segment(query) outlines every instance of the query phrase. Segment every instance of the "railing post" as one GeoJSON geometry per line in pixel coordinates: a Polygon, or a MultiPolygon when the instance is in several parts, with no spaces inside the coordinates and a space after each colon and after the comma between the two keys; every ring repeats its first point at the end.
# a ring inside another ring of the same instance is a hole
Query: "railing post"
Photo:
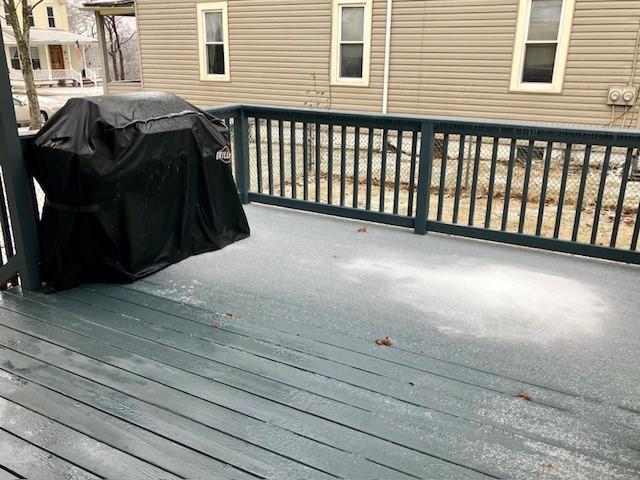
{"type": "MultiPolygon", "coordinates": [[[[0,159],[6,192],[6,199],[9,212],[15,245],[19,271],[23,288],[33,290],[41,287],[38,265],[38,243],[34,199],[31,192],[30,180],[22,153],[21,145],[19,140],[5,55],[4,44],[0,35],[0,159]]],[[[3,204],[0,208],[6,208],[3,204]]]]}
{"type": "Polygon", "coordinates": [[[240,107],[237,114],[234,119],[234,150],[235,172],[235,178],[241,201],[244,205],[249,203],[248,194],[250,186],[249,167],[249,150],[248,127],[248,119],[244,108],[240,107]]]}
{"type": "Polygon", "coordinates": [[[414,233],[424,235],[427,231],[427,216],[429,208],[430,192],[430,183],[433,158],[434,126],[432,121],[423,121],[421,124],[421,135],[418,182],[416,197],[417,197],[414,233]]]}

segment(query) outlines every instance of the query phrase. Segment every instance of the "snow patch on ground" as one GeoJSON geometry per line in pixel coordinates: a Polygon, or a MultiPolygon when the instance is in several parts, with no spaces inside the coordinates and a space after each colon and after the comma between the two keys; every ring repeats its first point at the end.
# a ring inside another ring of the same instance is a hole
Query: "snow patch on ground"
{"type": "Polygon", "coordinates": [[[481,337],[526,340],[543,343],[585,335],[596,336],[602,333],[603,322],[610,310],[609,304],[590,286],[572,278],[504,265],[475,264],[471,262],[463,262],[442,266],[425,266],[364,258],[358,258],[344,265],[344,273],[346,278],[363,282],[370,281],[367,276],[375,276],[390,286],[389,293],[395,300],[425,312],[427,321],[432,322],[432,327],[442,333],[471,335],[481,337]]]}

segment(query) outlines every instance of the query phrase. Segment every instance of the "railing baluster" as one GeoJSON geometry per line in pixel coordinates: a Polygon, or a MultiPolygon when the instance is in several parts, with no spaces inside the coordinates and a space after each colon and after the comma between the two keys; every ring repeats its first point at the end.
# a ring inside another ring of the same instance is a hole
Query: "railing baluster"
{"type": "Polygon", "coordinates": [[[619,227],[621,217],[624,206],[624,198],[626,194],[626,190],[629,173],[633,155],[633,148],[628,148],[625,162],[623,170],[619,194],[615,216],[610,244],[612,248],[616,247],[619,227]]]}
{"type": "Polygon", "coordinates": [[[493,143],[492,155],[491,160],[488,189],[487,196],[487,203],[485,217],[485,228],[490,228],[491,222],[492,206],[494,191],[495,177],[497,165],[497,156],[499,148],[499,137],[495,137],[493,143]]]}
{"type": "Polygon", "coordinates": [[[400,183],[402,154],[403,132],[402,130],[398,130],[397,133],[396,156],[395,172],[394,181],[394,189],[393,212],[394,214],[398,214],[399,210],[399,201],[400,183]]]}
{"type": "Polygon", "coordinates": [[[594,216],[593,224],[590,242],[592,244],[596,244],[603,198],[607,179],[612,148],[610,145],[606,149],[602,169],[596,202],[594,216]]]}
{"type": "Polygon", "coordinates": [[[458,165],[457,167],[456,184],[453,213],[452,223],[456,224],[458,220],[459,206],[460,202],[461,188],[463,168],[463,163],[465,151],[466,143],[466,137],[461,132],[459,139],[458,165]]]}
{"type": "Polygon", "coordinates": [[[341,128],[341,153],[340,176],[340,206],[345,206],[346,184],[346,148],[347,130],[347,126],[343,125],[341,128]]]}
{"type": "Polygon", "coordinates": [[[290,149],[291,153],[290,157],[291,167],[291,180],[292,198],[295,199],[297,198],[297,183],[296,160],[296,153],[297,147],[296,134],[296,130],[295,121],[290,121],[290,149]]]}
{"type": "Polygon", "coordinates": [[[263,193],[262,163],[261,152],[261,119],[257,117],[255,119],[255,126],[256,148],[256,161],[257,185],[259,193],[263,193]]]}
{"type": "Polygon", "coordinates": [[[637,250],[639,234],[640,234],[640,201],[637,208],[635,223],[631,241],[630,250],[634,251],[637,250]]]}
{"type": "Polygon", "coordinates": [[[511,138],[510,151],[508,163],[508,167],[507,178],[505,184],[505,194],[504,199],[502,219],[501,226],[501,230],[504,231],[507,229],[511,189],[513,174],[515,158],[515,154],[517,145],[517,141],[515,138],[511,138]]]}
{"type": "Polygon", "coordinates": [[[308,131],[308,123],[304,121],[303,126],[303,198],[305,201],[308,200],[308,174],[309,164],[308,131]]]}
{"type": "Polygon", "coordinates": [[[476,200],[479,171],[480,163],[480,158],[482,146],[482,137],[477,135],[476,142],[476,148],[474,160],[474,170],[472,180],[472,184],[470,202],[470,206],[468,222],[469,227],[474,225],[475,207],[476,200]]]}
{"type": "Polygon", "coordinates": [[[359,154],[360,132],[360,127],[356,126],[354,134],[354,174],[353,197],[353,208],[358,208],[358,202],[359,180],[359,154]]]}
{"type": "Polygon", "coordinates": [[[321,145],[322,141],[321,134],[321,124],[316,122],[315,127],[315,201],[320,203],[321,191],[321,145]]]}
{"type": "Polygon", "coordinates": [[[566,191],[566,187],[571,156],[572,144],[568,143],[566,146],[562,176],[557,209],[556,218],[554,229],[554,234],[553,238],[558,239],[562,219],[562,215],[564,204],[564,200],[566,191]]]}
{"type": "Polygon", "coordinates": [[[522,195],[518,229],[518,233],[523,233],[525,224],[526,215],[528,199],[530,176],[532,165],[532,160],[534,144],[534,140],[529,140],[525,168],[525,176],[523,182],[523,190],[522,195]]]}
{"type": "Polygon", "coordinates": [[[592,145],[587,145],[585,149],[584,162],[583,160],[582,172],[578,196],[576,204],[576,210],[574,219],[574,223],[572,235],[572,241],[576,242],[578,235],[580,222],[583,203],[589,168],[592,145]]]}
{"type": "Polygon", "coordinates": [[[366,192],[365,209],[370,211],[371,207],[372,185],[372,179],[373,175],[372,170],[373,140],[374,140],[374,129],[369,128],[368,133],[367,157],[366,170],[366,192]]]}
{"type": "Polygon", "coordinates": [[[437,214],[437,221],[442,221],[442,217],[444,205],[445,192],[446,186],[446,175],[448,156],[448,151],[449,135],[447,132],[443,137],[441,152],[440,180],[439,187],[438,197],[437,214]]]}
{"type": "Polygon", "coordinates": [[[328,125],[328,140],[327,163],[328,163],[327,168],[328,175],[327,184],[327,200],[329,205],[333,204],[333,140],[333,125],[328,125]]]}
{"type": "Polygon", "coordinates": [[[544,218],[544,213],[546,202],[546,194],[547,190],[551,159],[553,151],[553,142],[547,142],[547,150],[545,155],[543,175],[540,196],[538,214],[535,235],[540,237],[544,218]]]}
{"type": "Polygon", "coordinates": [[[272,137],[272,126],[271,119],[267,119],[267,146],[268,178],[268,184],[269,194],[273,196],[274,190],[273,167],[272,137]]]}
{"type": "MultiPolygon", "coordinates": [[[[7,205],[5,197],[3,185],[0,182],[0,222],[3,238],[3,243],[7,261],[15,254],[8,216],[6,205],[7,205]]],[[[4,264],[3,260],[0,255],[0,263],[4,264]]]]}
{"type": "Polygon", "coordinates": [[[280,195],[284,197],[285,195],[285,178],[284,155],[284,150],[283,127],[283,121],[279,119],[278,124],[279,146],[279,167],[280,189],[280,195]]]}
{"type": "Polygon", "coordinates": [[[411,162],[410,160],[410,175],[408,189],[409,187],[408,196],[408,213],[407,211],[409,217],[413,216],[413,203],[414,199],[415,179],[416,170],[417,162],[417,142],[418,132],[414,131],[412,133],[411,162]]]}
{"type": "Polygon", "coordinates": [[[381,166],[380,181],[380,185],[379,190],[380,194],[379,199],[379,211],[384,213],[385,209],[386,178],[387,160],[388,129],[383,129],[382,148],[381,166]]]}

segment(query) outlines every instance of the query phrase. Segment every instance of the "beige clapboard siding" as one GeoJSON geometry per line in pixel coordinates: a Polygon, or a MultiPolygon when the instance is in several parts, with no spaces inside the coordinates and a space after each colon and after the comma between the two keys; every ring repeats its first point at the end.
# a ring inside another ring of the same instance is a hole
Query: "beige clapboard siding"
{"type": "Polygon", "coordinates": [[[563,91],[559,94],[540,94],[508,92],[518,0],[475,1],[465,0],[458,2],[411,0],[394,2],[391,64],[390,111],[395,112],[481,117],[504,119],[605,125],[610,121],[611,110],[606,104],[606,93],[611,84],[627,84],[631,68],[640,11],[640,2],[631,0],[607,1],[577,0],[563,91]]]}
{"type": "MultiPolygon", "coordinates": [[[[460,116],[516,120],[604,125],[610,121],[611,110],[605,103],[609,85],[628,83],[630,75],[640,14],[640,0],[577,0],[563,90],[560,94],[509,92],[509,87],[518,0],[394,0],[389,95],[389,112],[460,116]]],[[[196,0],[138,0],[138,18],[145,89],[172,91],[201,106],[236,102],[299,106],[316,104],[313,91],[322,92],[321,106],[350,110],[381,111],[382,103],[386,0],[373,0],[370,83],[368,87],[329,86],[332,0],[228,0],[231,82],[200,81],[196,21],[196,0]]]]}

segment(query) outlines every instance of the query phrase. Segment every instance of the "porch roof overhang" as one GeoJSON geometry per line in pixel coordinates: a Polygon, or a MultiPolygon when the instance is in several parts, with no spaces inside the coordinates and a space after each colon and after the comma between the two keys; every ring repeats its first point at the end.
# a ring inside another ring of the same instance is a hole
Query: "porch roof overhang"
{"type": "Polygon", "coordinates": [[[100,15],[131,16],[135,15],[135,2],[132,0],[95,0],[84,2],[83,5],[82,10],[98,12],[100,15]]]}
{"type": "MultiPolygon", "coordinates": [[[[32,46],[39,45],[58,44],[63,45],[79,43],[80,44],[86,44],[97,43],[97,39],[80,35],[68,31],[49,29],[42,29],[30,28],[30,43],[32,46]]],[[[13,31],[10,27],[2,27],[2,34],[5,45],[14,46],[17,44],[13,31]]]]}

